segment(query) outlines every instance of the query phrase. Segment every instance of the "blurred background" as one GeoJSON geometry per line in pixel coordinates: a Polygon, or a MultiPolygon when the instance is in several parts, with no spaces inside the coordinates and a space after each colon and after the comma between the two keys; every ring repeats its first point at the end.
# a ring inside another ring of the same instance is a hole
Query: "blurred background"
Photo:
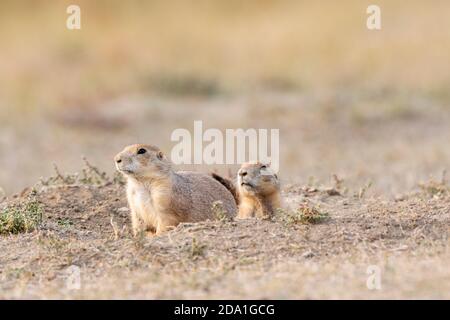
{"type": "MultiPolygon", "coordinates": [[[[353,187],[373,181],[373,192],[391,195],[409,191],[431,176],[439,177],[450,164],[450,72],[450,2],[446,0],[332,1],[207,0],[186,1],[4,1],[0,3],[0,175],[0,192],[12,194],[52,173],[54,162],[65,172],[76,172],[81,168],[83,155],[103,170],[113,173],[113,156],[127,144],[141,142],[156,144],[169,153],[174,144],[170,139],[171,132],[178,128],[193,129],[193,120],[202,120],[205,128],[280,128],[281,168],[280,175],[286,183],[307,183],[312,179],[327,184],[335,173],[353,187]],[[381,7],[382,28],[379,32],[366,29],[366,7],[374,3],[381,7]],[[81,7],[81,30],[68,30],[66,7],[75,3],[81,7]]],[[[221,173],[229,170],[224,166],[215,166],[221,173]]],[[[191,168],[205,171],[213,168],[191,168]]]]}

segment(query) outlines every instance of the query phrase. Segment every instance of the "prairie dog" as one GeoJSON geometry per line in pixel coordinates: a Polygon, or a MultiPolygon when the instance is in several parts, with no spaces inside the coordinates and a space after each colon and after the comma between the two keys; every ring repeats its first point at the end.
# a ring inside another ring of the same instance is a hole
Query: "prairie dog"
{"type": "Polygon", "coordinates": [[[256,217],[260,218],[273,216],[275,210],[281,206],[280,183],[278,177],[271,168],[269,164],[265,164],[258,162],[247,162],[242,165],[238,172],[237,179],[237,184],[239,203],[239,209],[237,218],[243,219],[247,218],[256,217]]]}
{"type": "Polygon", "coordinates": [[[227,215],[232,216],[236,214],[237,209],[235,200],[229,190],[217,181],[208,175],[196,172],[182,171],[175,171],[172,164],[158,147],[138,144],[127,147],[115,157],[116,168],[127,178],[127,197],[131,212],[132,228],[134,235],[144,231],[149,235],[158,235],[182,222],[196,222],[216,218],[211,208],[214,202],[221,201],[223,208],[227,215]]]}

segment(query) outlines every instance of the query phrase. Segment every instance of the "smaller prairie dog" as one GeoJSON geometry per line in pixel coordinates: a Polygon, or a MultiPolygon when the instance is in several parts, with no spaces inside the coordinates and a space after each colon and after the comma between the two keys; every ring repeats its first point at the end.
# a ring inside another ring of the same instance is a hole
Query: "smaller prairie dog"
{"type": "Polygon", "coordinates": [[[231,217],[235,215],[237,210],[235,199],[232,194],[226,187],[210,176],[202,173],[174,170],[171,163],[159,148],[151,145],[133,145],[126,148],[115,157],[116,168],[127,178],[127,197],[131,212],[132,227],[134,235],[145,232],[149,235],[159,234],[174,227],[182,222],[194,222],[217,218],[212,209],[214,203],[220,201],[226,214],[231,217]]]}
{"type": "Polygon", "coordinates": [[[257,162],[250,162],[242,164],[237,177],[238,183],[238,189],[239,209],[237,218],[244,219],[254,217],[262,218],[265,217],[272,217],[274,214],[276,209],[281,207],[280,183],[278,177],[270,167],[270,165],[257,162]]]}

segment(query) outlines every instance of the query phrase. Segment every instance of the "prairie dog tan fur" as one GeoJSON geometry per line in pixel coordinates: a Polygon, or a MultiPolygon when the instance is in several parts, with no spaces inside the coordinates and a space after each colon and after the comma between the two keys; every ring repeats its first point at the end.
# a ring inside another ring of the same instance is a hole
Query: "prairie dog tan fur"
{"type": "Polygon", "coordinates": [[[172,164],[158,147],[150,145],[133,145],[127,147],[115,157],[116,168],[127,178],[127,197],[131,212],[132,227],[134,236],[143,231],[150,235],[158,235],[182,222],[196,222],[211,219],[216,219],[212,210],[213,203],[221,200],[223,209],[229,216],[235,216],[237,209],[235,199],[227,188],[208,175],[196,172],[180,171],[175,171],[172,164]]]}
{"type": "Polygon", "coordinates": [[[247,162],[242,165],[238,172],[237,181],[238,187],[239,209],[237,217],[241,219],[256,217],[260,218],[273,216],[275,210],[281,206],[280,183],[278,177],[271,168],[269,164],[265,164],[258,162],[247,162]]]}

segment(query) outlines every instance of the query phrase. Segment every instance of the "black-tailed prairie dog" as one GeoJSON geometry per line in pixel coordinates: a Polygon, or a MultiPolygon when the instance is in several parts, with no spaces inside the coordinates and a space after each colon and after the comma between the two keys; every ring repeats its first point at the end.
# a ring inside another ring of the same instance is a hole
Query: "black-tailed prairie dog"
{"type": "Polygon", "coordinates": [[[247,162],[242,165],[238,172],[237,180],[238,190],[239,208],[237,217],[241,219],[256,217],[261,218],[274,216],[275,210],[281,206],[280,183],[278,177],[268,164],[264,164],[259,162],[247,162]]]}
{"type": "Polygon", "coordinates": [[[159,234],[183,222],[196,222],[216,218],[212,209],[213,203],[221,201],[223,210],[231,217],[236,215],[237,209],[234,197],[226,187],[208,175],[196,172],[180,171],[175,171],[172,164],[158,147],[150,145],[133,145],[127,147],[115,157],[116,168],[127,178],[127,197],[131,212],[132,228],[135,235],[145,231],[149,235],[159,234]]]}

